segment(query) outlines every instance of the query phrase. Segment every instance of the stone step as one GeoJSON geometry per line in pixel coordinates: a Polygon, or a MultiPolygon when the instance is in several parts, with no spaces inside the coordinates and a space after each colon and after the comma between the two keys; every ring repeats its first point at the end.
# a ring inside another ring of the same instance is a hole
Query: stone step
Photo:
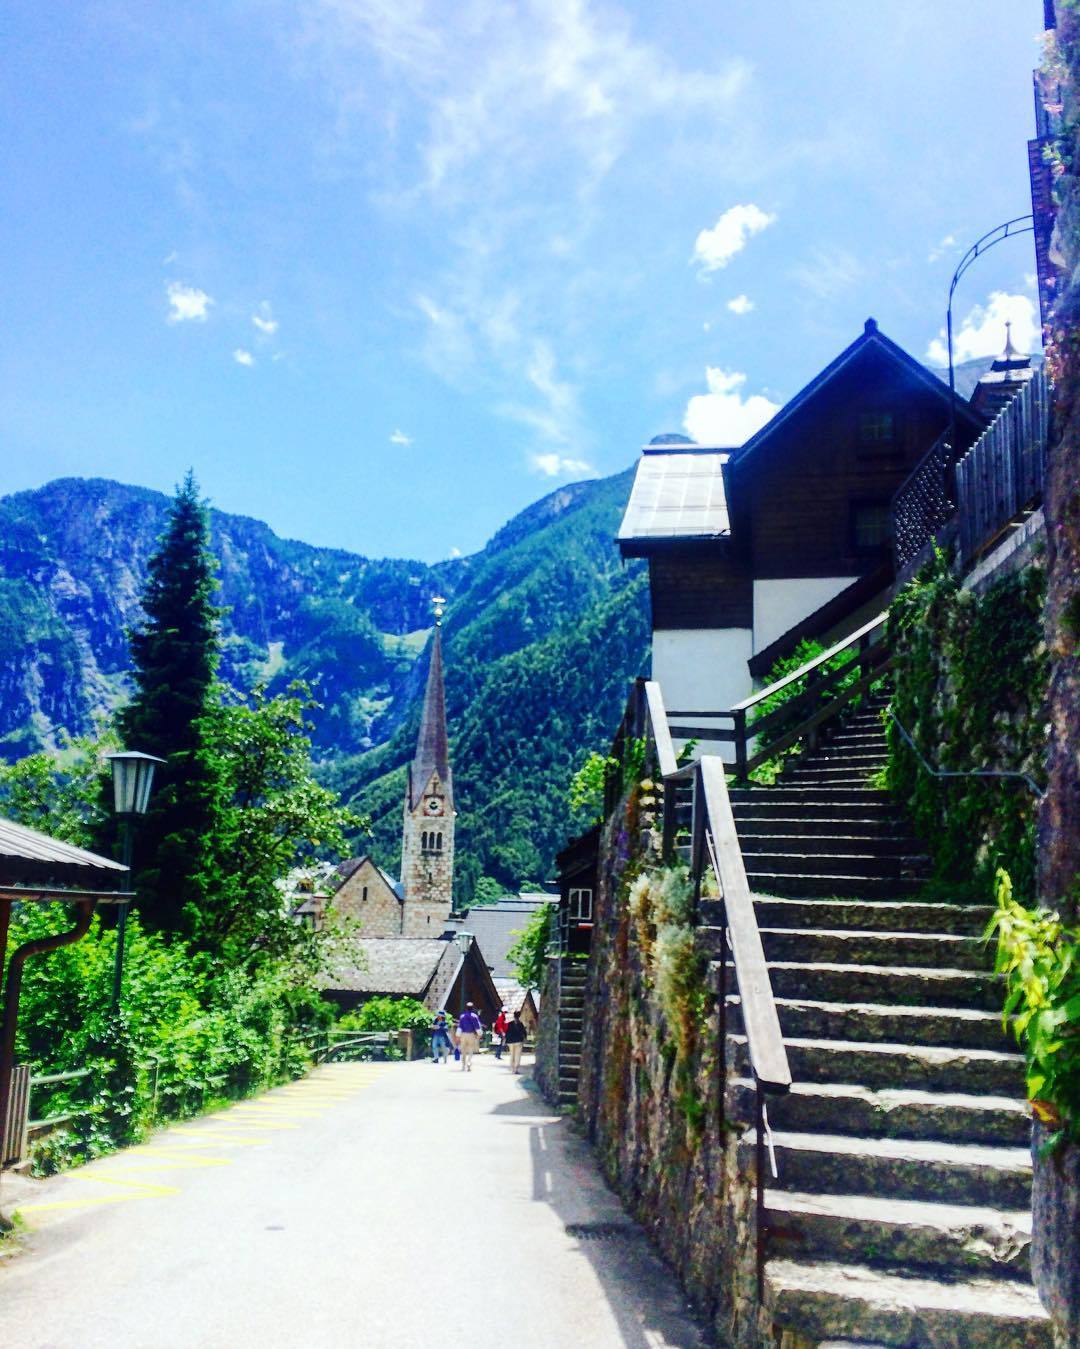
{"type": "MultiPolygon", "coordinates": [[[[994,1011],[965,1008],[919,1007],[777,998],[776,1003],[783,1033],[794,1038],[909,1044],[996,1050],[1000,1052],[1012,1052],[1016,1045],[1003,1029],[1000,1014],[994,1011]]],[[[729,1030],[741,1031],[741,1002],[738,994],[729,994],[727,1000],[729,1030]]]]}
{"type": "Polygon", "coordinates": [[[810,876],[839,874],[864,876],[868,878],[890,878],[901,879],[925,875],[929,868],[929,859],[917,852],[902,854],[877,852],[867,840],[854,841],[868,850],[839,852],[812,851],[800,852],[792,839],[773,840],[767,839],[748,840],[742,849],[747,870],[779,875],[810,876]],[[771,851],[774,844],[784,844],[784,851],[771,851]]]}
{"type": "MultiPolygon", "coordinates": [[[[1030,1206],[1031,1162],[1029,1149],[920,1139],[871,1138],[773,1130],[771,1137],[780,1179],[775,1188],[803,1193],[842,1195],[872,1195],[902,1199],[967,1204],[1020,1211],[1030,1206]]],[[[753,1130],[748,1130],[739,1143],[749,1165],[754,1145],[753,1130]]]]}
{"type": "Polygon", "coordinates": [[[736,821],[739,838],[744,847],[757,837],[785,838],[791,836],[803,839],[873,839],[876,845],[890,844],[902,848],[910,848],[912,836],[904,829],[899,818],[868,812],[863,818],[856,818],[842,806],[803,815],[796,815],[780,806],[767,810],[753,809],[751,813],[739,813],[736,821]]]}
{"type": "Polygon", "coordinates": [[[795,787],[788,784],[783,784],[771,787],[733,787],[728,790],[733,806],[766,803],[796,804],[801,808],[818,804],[856,804],[862,807],[882,806],[895,813],[897,809],[896,803],[886,791],[861,785],[849,788],[831,787],[795,787]]]}
{"type": "Polygon", "coordinates": [[[874,1266],[903,1269],[915,1273],[931,1270],[1023,1280],[1030,1279],[1031,1214],[1027,1212],[859,1195],[820,1195],[767,1189],[765,1198],[769,1253],[778,1257],[857,1261],[874,1266]]]}
{"type": "MultiPolygon", "coordinates": [[[[1003,990],[1000,978],[991,972],[959,969],[894,968],[890,966],[856,966],[830,962],[774,961],[768,965],[774,997],[846,1003],[856,1000],[900,1006],[976,1008],[998,1012],[1002,1008],[1003,990]]],[[[734,992],[734,976],[728,965],[729,985],[734,992]]]]}
{"type": "MultiPolygon", "coordinates": [[[[884,1042],[829,1040],[785,1037],[785,1046],[793,1080],[802,1082],[855,1084],[873,1088],[899,1088],[973,1095],[985,1094],[1020,1099],[1024,1098],[1024,1056],[1010,1052],[947,1046],[917,1045],[884,1042]]],[[[749,1074],[749,1057],[744,1036],[733,1032],[728,1038],[736,1071],[741,1075],[749,1074]]]]}
{"type": "Polygon", "coordinates": [[[747,875],[751,890],[761,894],[781,897],[864,898],[897,899],[917,895],[925,883],[921,878],[888,878],[841,874],[804,875],[751,870],[748,866],[747,875]]]}
{"type": "Polygon", "coordinates": [[[808,928],[882,930],[897,932],[938,932],[981,937],[993,913],[991,906],[914,901],[873,901],[854,899],[790,899],[755,896],[755,910],[760,927],[788,929],[808,928]]]}
{"type": "MultiPolygon", "coordinates": [[[[788,1094],[767,1099],[767,1114],[770,1126],[779,1130],[875,1137],[931,1139],[1021,1148],[1030,1145],[1031,1115],[1026,1102],[1018,1098],[921,1091],[905,1088],[875,1090],[865,1085],[795,1082],[788,1094]]],[[[755,1084],[748,1077],[733,1081],[727,1095],[727,1117],[749,1125],[753,1118],[755,1084]]]]}
{"type": "Polygon", "coordinates": [[[765,1299],[779,1325],[793,1327],[810,1340],[835,1342],[838,1336],[880,1346],[949,1346],[955,1349],[1049,1349],[1053,1342],[1051,1324],[1032,1287],[1010,1279],[976,1278],[958,1281],[903,1277],[859,1265],[770,1259],[765,1268],[765,1299]]]}
{"type": "Polygon", "coordinates": [[[834,768],[817,768],[793,769],[780,780],[783,787],[798,788],[827,788],[831,787],[853,789],[865,787],[872,770],[864,770],[841,766],[834,768]]]}
{"type": "Polygon", "coordinates": [[[841,833],[832,825],[802,823],[802,832],[779,833],[771,831],[767,822],[756,822],[759,828],[749,831],[741,824],[738,829],[742,853],[756,857],[786,855],[825,857],[841,857],[867,855],[878,857],[917,857],[922,865],[926,860],[921,848],[910,836],[870,830],[860,835],[841,833]]]}
{"type": "Polygon", "coordinates": [[[771,961],[795,961],[862,965],[917,966],[928,968],[986,969],[989,963],[985,944],[977,937],[940,933],[845,929],[796,929],[763,927],[760,932],[766,958],[771,961]]]}
{"type": "Polygon", "coordinates": [[[829,746],[801,756],[796,760],[791,761],[791,769],[824,768],[843,766],[875,769],[883,766],[887,761],[887,751],[885,747],[859,746],[837,747],[829,746]]]}

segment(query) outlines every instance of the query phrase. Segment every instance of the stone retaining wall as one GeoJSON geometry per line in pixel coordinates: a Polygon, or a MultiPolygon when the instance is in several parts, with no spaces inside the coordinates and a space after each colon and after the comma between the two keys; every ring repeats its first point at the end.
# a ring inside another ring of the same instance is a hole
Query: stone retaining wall
{"type": "Polygon", "coordinates": [[[658,866],[653,819],[640,809],[636,790],[616,813],[602,836],[593,943],[586,986],[579,1117],[606,1176],[672,1267],[692,1300],[715,1320],[721,1343],[737,1346],[773,1345],[773,1331],[757,1311],[752,1156],[736,1145],[746,1121],[728,1125],[723,1118],[718,1043],[718,997],[710,994],[695,1032],[693,1050],[680,1061],[673,1028],[668,1026],[656,990],[649,979],[649,960],[640,943],[650,937],[631,913],[627,897],[630,880],[645,866],[658,866]]]}

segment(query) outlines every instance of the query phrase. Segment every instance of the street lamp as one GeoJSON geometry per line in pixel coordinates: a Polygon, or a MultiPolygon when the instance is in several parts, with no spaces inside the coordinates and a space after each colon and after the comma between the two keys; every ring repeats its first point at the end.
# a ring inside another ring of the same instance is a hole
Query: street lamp
{"type": "Polygon", "coordinates": [[[947,347],[950,395],[950,454],[956,458],[956,395],[953,338],[953,300],[960,279],[972,264],[991,247],[1017,235],[1034,232],[1034,217],[1030,213],[1005,222],[984,234],[968,249],[954,271],[950,284],[946,316],[947,347]]]}
{"type": "MultiPolygon", "coordinates": [[[[136,818],[145,814],[148,806],[156,766],[166,760],[135,751],[125,751],[107,755],[112,771],[115,812],[121,823],[122,851],[122,863],[130,872],[132,861],[134,824],[136,818]]],[[[116,1010],[120,1002],[127,920],[130,901],[120,904],[111,1009],[116,1010]]]]}

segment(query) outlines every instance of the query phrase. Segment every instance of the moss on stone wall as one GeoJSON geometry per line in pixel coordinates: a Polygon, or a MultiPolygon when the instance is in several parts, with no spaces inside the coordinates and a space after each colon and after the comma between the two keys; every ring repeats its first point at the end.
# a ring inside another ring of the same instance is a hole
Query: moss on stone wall
{"type": "MultiPolygon", "coordinates": [[[[889,631],[895,662],[894,713],[932,767],[951,771],[1005,770],[1042,778],[1045,741],[1047,659],[1041,626],[1046,574],[1039,565],[1004,577],[981,594],[963,589],[940,551],[898,594],[890,610],[889,631]]],[[[1037,796],[1020,778],[938,778],[927,772],[890,719],[888,781],[890,789],[905,804],[943,882],[969,884],[989,896],[996,867],[1008,869],[1020,893],[1033,893],[1037,796]]]]}

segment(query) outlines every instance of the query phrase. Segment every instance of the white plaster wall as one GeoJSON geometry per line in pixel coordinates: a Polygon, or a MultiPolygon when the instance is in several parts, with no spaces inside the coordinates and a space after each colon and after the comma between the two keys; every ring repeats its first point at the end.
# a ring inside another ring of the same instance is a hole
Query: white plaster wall
{"type": "Polygon", "coordinates": [[[754,580],[753,586],[753,653],[762,650],[851,584],[856,578],[852,576],[754,580]]]}
{"type": "MultiPolygon", "coordinates": [[[[713,709],[724,710],[743,700],[752,692],[752,683],[747,666],[752,650],[752,631],[746,628],[708,630],[654,630],[652,646],[652,678],[660,684],[666,709],[701,713],[713,709]]],[[[699,752],[716,753],[729,760],[734,756],[731,744],[701,741],[699,752]]],[[[695,718],[699,724],[710,725],[709,718],[695,718]]],[[[729,719],[715,723],[726,728],[731,726],[729,719]]],[[[676,751],[683,742],[676,741],[676,751]]]]}

